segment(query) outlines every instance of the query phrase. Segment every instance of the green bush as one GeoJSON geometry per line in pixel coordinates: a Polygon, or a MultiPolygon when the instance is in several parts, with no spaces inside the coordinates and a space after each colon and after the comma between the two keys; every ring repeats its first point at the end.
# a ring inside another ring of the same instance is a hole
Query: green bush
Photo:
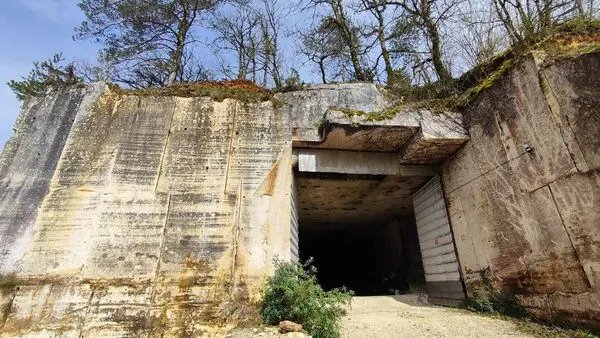
{"type": "Polygon", "coordinates": [[[484,290],[487,295],[486,297],[480,297],[476,291],[471,298],[465,300],[461,305],[462,307],[475,312],[497,314],[505,315],[510,317],[521,318],[529,316],[528,312],[526,310],[519,302],[515,295],[498,290],[494,286],[491,278],[491,272],[489,268],[473,271],[479,275],[484,290]]]}
{"type": "Polygon", "coordinates": [[[334,289],[330,291],[324,291],[318,283],[315,275],[316,271],[310,260],[303,265],[299,264],[276,262],[277,268],[274,275],[268,281],[266,291],[262,301],[260,311],[263,321],[274,326],[283,320],[290,320],[302,324],[305,330],[315,338],[338,338],[341,318],[346,313],[346,309],[350,304],[353,292],[344,288],[334,289]]]}
{"type": "Polygon", "coordinates": [[[61,87],[78,84],[83,84],[83,79],[79,77],[75,74],[75,68],[73,63],[64,64],[64,59],[60,53],[54,55],[51,59],[41,62],[34,62],[34,67],[30,72],[28,76],[24,77],[20,81],[10,80],[7,84],[15,94],[19,100],[23,100],[28,97],[32,97],[43,95],[49,87],[61,87]]]}

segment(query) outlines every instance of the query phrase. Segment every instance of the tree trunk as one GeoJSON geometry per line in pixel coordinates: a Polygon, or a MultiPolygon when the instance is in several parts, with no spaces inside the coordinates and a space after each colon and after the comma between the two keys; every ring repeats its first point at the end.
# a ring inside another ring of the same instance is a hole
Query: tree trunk
{"type": "Polygon", "coordinates": [[[181,64],[185,43],[180,41],[178,36],[177,42],[176,49],[174,53],[172,54],[170,62],[171,64],[171,71],[169,75],[167,85],[172,85],[175,81],[180,72],[181,64]]]}
{"type": "Polygon", "coordinates": [[[184,50],[186,44],[186,40],[191,23],[190,22],[189,12],[187,8],[183,6],[183,15],[178,24],[176,40],[176,46],[175,50],[171,56],[170,60],[171,68],[170,73],[168,79],[167,85],[171,85],[174,83],[181,71],[181,66],[184,50]]]}
{"type": "Polygon", "coordinates": [[[420,13],[428,35],[431,45],[431,53],[433,65],[438,78],[441,83],[451,83],[452,78],[450,73],[443,62],[441,50],[441,43],[437,25],[433,20],[431,16],[431,10],[429,0],[421,0],[421,9],[420,13]]]}
{"type": "Polygon", "coordinates": [[[384,61],[388,84],[393,77],[393,69],[390,54],[387,48],[384,28],[385,28],[384,22],[382,14],[379,9],[375,9],[379,26],[378,29],[378,38],[380,45],[382,56],[384,61]]]}
{"type": "Polygon", "coordinates": [[[318,63],[322,79],[323,84],[327,84],[326,78],[325,65],[324,66],[325,57],[321,57],[318,63]]]}
{"type": "Polygon", "coordinates": [[[356,81],[371,81],[363,70],[360,63],[360,55],[358,43],[358,38],[353,30],[349,21],[346,17],[340,0],[334,0],[331,4],[337,26],[339,28],[345,43],[349,50],[351,62],[354,69],[356,81]]]}

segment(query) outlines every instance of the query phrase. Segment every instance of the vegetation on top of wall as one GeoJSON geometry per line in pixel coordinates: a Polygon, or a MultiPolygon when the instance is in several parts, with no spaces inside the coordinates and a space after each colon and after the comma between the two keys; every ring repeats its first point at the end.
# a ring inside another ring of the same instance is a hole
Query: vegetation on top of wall
{"type": "Polygon", "coordinates": [[[372,111],[368,112],[360,110],[355,110],[347,108],[341,107],[331,106],[327,109],[341,112],[349,118],[352,119],[353,116],[364,117],[364,122],[369,122],[382,121],[392,119],[405,108],[402,104],[397,106],[392,107],[379,111],[372,111]]]}
{"type": "Polygon", "coordinates": [[[324,291],[317,281],[315,268],[311,266],[310,260],[303,264],[276,262],[276,270],[274,275],[268,279],[266,291],[260,307],[260,313],[265,323],[274,325],[284,320],[289,320],[302,324],[304,329],[315,338],[338,338],[341,318],[346,312],[346,308],[350,305],[353,293],[345,288],[335,289],[328,291],[324,291]]]}
{"type": "Polygon", "coordinates": [[[281,103],[273,97],[272,93],[266,89],[258,86],[251,81],[247,80],[233,80],[229,81],[209,81],[189,83],[179,83],[164,87],[155,87],[139,89],[131,89],[121,88],[113,84],[110,85],[111,89],[118,94],[140,96],[166,96],[189,97],[210,97],[214,100],[220,102],[228,98],[238,100],[245,103],[255,103],[259,102],[272,101],[277,109],[281,107],[281,103]]]}
{"type": "Polygon", "coordinates": [[[576,57],[580,55],[600,50],[600,21],[590,20],[586,18],[576,17],[561,25],[557,26],[552,30],[531,38],[525,43],[513,47],[479,64],[451,83],[434,83],[419,87],[410,86],[403,86],[398,90],[392,91],[388,89],[388,97],[393,102],[401,102],[406,105],[428,108],[449,109],[453,110],[465,107],[482,92],[490,88],[507,73],[527,57],[533,54],[544,56],[547,63],[563,59],[576,57]]]}

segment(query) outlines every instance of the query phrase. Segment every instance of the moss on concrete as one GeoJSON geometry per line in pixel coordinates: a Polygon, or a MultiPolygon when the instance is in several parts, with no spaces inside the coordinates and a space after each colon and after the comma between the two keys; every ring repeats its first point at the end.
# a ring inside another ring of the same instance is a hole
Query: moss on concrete
{"type": "Polygon", "coordinates": [[[145,96],[165,96],[188,97],[209,97],[216,101],[221,102],[225,99],[235,99],[244,103],[258,103],[268,101],[272,101],[274,108],[281,108],[283,105],[281,101],[274,98],[271,92],[264,88],[257,86],[253,82],[244,80],[235,80],[233,81],[211,81],[192,83],[184,83],[163,87],[157,87],[138,89],[131,89],[121,88],[113,83],[109,85],[111,91],[122,95],[145,96]]]}
{"type": "Polygon", "coordinates": [[[556,28],[554,32],[543,37],[530,44],[509,49],[488,60],[483,62],[456,79],[454,84],[455,88],[454,94],[432,98],[409,103],[406,105],[415,108],[424,108],[438,110],[455,110],[465,107],[471,102],[482,92],[490,88],[501,79],[512,69],[519,65],[521,61],[533,55],[544,60],[542,67],[546,66],[560,60],[575,58],[581,55],[600,51],[600,21],[578,20],[573,20],[556,28]]]}
{"type": "Polygon", "coordinates": [[[332,110],[341,112],[345,115],[351,120],[354,116],[364,117],[363,122],[372,122],[388,120],[392,119],[406,107],[403,105],[400,105],[388,108],[381,111],[374,111],[368,112],[360,110],[356,110],[340,107],[331,106],[328,110],[332,110]]]}

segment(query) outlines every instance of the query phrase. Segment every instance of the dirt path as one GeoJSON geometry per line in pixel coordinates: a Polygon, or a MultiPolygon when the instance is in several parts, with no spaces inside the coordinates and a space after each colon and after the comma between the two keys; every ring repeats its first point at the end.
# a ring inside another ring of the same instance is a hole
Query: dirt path
{"type": "Polygon", "coordinates": [[[352,303],[352,308],[348,315],[343,319],[342,330],[342,338],[376,338],[425,337],[483,337],[487,338],[506,337],[528,338],[533,337],[519,331],[514,323],[507,321],[485,317],[462,310],[449,308],[421,305],[420,306],[416,296],[412,295],[393,296],[355,297],[352,303]]]}

